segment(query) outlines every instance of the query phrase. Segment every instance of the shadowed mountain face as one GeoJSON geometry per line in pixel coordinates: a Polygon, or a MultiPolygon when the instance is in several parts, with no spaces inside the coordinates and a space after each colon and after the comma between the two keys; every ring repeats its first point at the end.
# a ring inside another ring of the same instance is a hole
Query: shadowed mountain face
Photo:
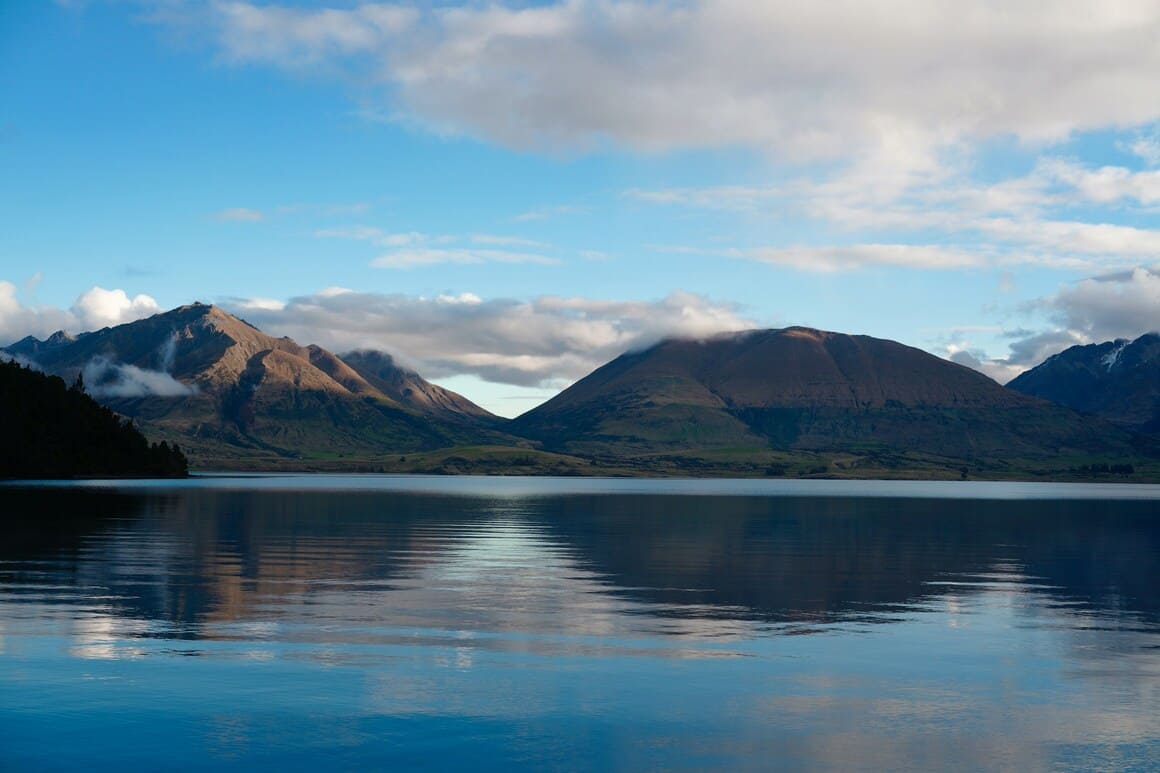
{"type": "Polygon", "coordinates": [[[426,381],[415,372],[401,366],[387,353],[371,350],[357,350],[340,355],[341,360],[382,394],[425,415],[443,418],[454,417],[468,423],[483,426],[496,426],[504,421],[458,394],[426,381]]]}
{"type": "Polygon", "coordinates": [[[549,447],[578,452],[617,448],[639,453],[697,448],[758,447],[823,451],[862,450],[918,451],[943,457],[1022,456],[1044,457],[1063,452],[1121,453],[1131,450],[1127,433],[1034,398],[1004,388],[979,373],[896,342],[801,328],[728,334],[703,341],[668,340],[642,352],[624,354],[513,423],[519,433],[541,440],[549,447]]]}
{"type": "Polygon", "coordinates": [[[1007,384],[1011,389],[1048,400],[1082,412],[1092,414],[1125,427],[1152,433],[1160,432],[1160,334],[1149,333],[1133,341],[1122,339],[1105,343],[1071,347],[1021,375],[1007,384]]]}
{"type": "Polygon", "coordinates": [[[8,348],[7,352],[30,359],[47,371],[71,380],[81,375],[90,394],[113,409],[188,447],[196,462],[223,461],[264,455],[288,459],[303,454],[378,454],[437,448],[475,440],[479,429],[495,417],[461,397],[426,382],[416,374],[394,367],[389,356],[362,352],[355,362],[370,373],[372,381],[335,355],[317,346],[302,346],[288,338],[275,338],[216,307],[196,303],[139,321],[73,337],[58,333],[45,341],[27,338],[8,348]]]}

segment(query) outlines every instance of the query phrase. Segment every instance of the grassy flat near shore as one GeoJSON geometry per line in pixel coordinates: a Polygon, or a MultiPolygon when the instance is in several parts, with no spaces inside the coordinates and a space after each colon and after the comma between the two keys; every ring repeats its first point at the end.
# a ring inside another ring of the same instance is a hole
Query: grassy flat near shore
{"type": "Polygon", "coordinates": [[[195,469],[267,472],[374,473],[465,475],[527,475],[560,476],[800,478],[857,479],[1081,481],[1150,483],[1160,481],[1160,460],[1144,458],[1112,461],[1086,456],[1060,457],[1056,459],[978,460],[966,465],[960,460],[944,459],[927,455],[879,452],[866,454],[794,452],[739,448],[692,454],[655,454],[623,458],[601,457],[588,458],[527,448],[499,446],[465,446],[423,452],[377,456],[328,454],[295,457],[261,454],[246,457],[196,456],[195,469]]]}

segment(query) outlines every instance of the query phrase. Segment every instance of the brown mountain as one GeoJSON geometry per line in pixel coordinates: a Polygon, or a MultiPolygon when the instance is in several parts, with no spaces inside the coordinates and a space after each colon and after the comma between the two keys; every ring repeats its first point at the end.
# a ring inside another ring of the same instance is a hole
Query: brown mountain
{"type": "Polygon", "coordinates": [[[1151,433],[1160,432],[1160,334],[1150,333],[1131,341],[1124,339],[1082,346],[1074,346],[1054,356],[1009,382],[1009,388],[1091,414],[1128,428],[1151,433]]]}
{"type": "Polygon", "coordinates": [[[501,421],[464,398],[430,384],[413,372],[391,367],[390,356],[364,353],[352,360],[373,377],[371,381],[339,357],[317,346],[302,346],[288,338],[275,338],[215,306],[194,304],[138,321],[74,337],[57,333],[44,342],[26,338],[6,350],[70,381],[81,375],[90,394],[113,409],[189,449],[191,457],[202,466],[268,456],[275,458],[362,456],[402,453],[479,441],[483,427],[501,421]]]}
{"type": "Polygon", "coordinates": [[[341,360],[350,367],[362,378],[381,393],[425,415],[441,418],[454,418],[469,424],[492,427],[500,425],[505,421],[456,393],[426,381],[415,372],[400,365],[388,353],[372,350],[357,350],[339,355],[341,360]]]}
{"type": "Polygon", "coordinates": [[[541,441],[546,448],[590,455],[680,453],[709,449],[768,449],[861,453],[921,454],[947,459],[1046,458],[1070,454],[1131,454],[1132,436],[1107,424],[1005,388],[977,372],[896,342],[798,327],[723,335],[705,340],[666,340],[644,351],[628,353],[603,366],[551,400],[513,421],[513,432],[541,441]]]}

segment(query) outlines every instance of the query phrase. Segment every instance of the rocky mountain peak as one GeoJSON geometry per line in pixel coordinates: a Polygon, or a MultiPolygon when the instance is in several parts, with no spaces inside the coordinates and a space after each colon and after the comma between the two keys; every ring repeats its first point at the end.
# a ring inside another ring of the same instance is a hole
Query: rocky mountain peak
{"type": "Polygon", "coordinates": [[[1160,333],[1147,333],[1133,340],[1124,339],[1070,347],[1009,382],[1009,387],[1022,393],[1039,397],[1082,412],[1092,414],[1129,428],[1151,432],[1160,431],[1160,333]]]}

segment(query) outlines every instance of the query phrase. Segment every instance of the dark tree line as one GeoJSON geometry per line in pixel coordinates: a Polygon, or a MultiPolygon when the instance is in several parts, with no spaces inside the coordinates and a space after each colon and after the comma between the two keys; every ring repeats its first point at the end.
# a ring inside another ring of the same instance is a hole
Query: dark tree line
{"type": "Polygon", "coordinates": [[[176,445],[171,447],[165,442],[150,444],[137,428],[87,395],[80,379],[70,388],[60,377],[46,375],[12,362],[0,363],[0,478],[145,477],[185,477],[188,471],[187,460],[176,445]]]}

